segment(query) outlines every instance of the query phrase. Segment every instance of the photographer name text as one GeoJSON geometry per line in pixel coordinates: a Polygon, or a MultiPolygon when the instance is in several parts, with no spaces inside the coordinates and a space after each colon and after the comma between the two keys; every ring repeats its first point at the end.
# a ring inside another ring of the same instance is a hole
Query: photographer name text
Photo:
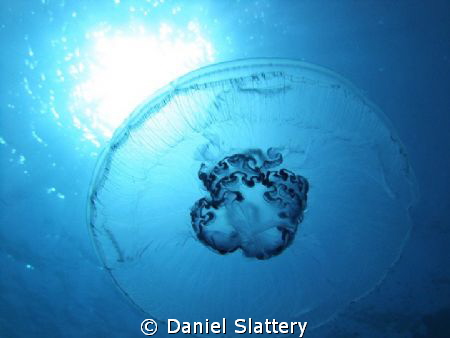
{"type": "MultiPolygon", "coordinates": [[[[299,333],[299,338],[303,337],[307,326],[307,322],[279,322],[274,319],[271,320],[267,319],[263,322],[258,321],[254,321],[250,318],[246,319],[236,319],[234,322],[234,333],[239,334],[290,334],[299,333]]],[[[207,318],[204,322],[181,322],[176,319],[168,319],[167,324],[168,334],[175,334],[179,333],[188,334],[227,334],[227,321],[224,317],[221,322],[217,321],[210,322],[207,318]]]]}

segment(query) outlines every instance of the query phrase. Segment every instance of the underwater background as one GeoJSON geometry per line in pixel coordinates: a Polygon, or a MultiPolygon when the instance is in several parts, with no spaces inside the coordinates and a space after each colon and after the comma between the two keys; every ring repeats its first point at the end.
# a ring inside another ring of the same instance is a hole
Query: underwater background
{"type": "MultiPolygon", "coordinates": [[[[404,145],[417,179],[418,201],[411,211],[412,227],[401,256],[382,282],[367,296],[353,302],[326,324],[305,333],[305,337],[449,337],[450,331],[450,3],[446,1],[179,1],[86,1],[21,0],[0,2],[0,190],[0,337],[141,337],[140,324],[146,315],[133,306],[116,287],[97,256],[87,225],[88,194],[97,159],[113,133],[137,105],[155,91],[185,73],[210,64],[236,59],[259,57],[291,58],[323,66],[347,78],[377,104],[389,119],[404,145]]],[[[349,266],[348,274],[357,278],[359,271],[349,266]]],[[[170,336],[160,329],[157,336],[170,336]]]]}

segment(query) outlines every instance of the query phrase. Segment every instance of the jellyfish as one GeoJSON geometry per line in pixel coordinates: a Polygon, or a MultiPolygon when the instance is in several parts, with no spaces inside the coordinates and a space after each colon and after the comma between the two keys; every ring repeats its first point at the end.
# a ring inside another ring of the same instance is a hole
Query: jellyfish
{"type": "Polygon", "coordinates": [[[91,184],[88,205],[88,221],[89,231],[101,261],[117,286],[131,302],[151,317],[163,321],[173,317],[185,321],[249,318],[262,321],[266,318],[275,318],[279,321],[308,321],[308,328],[317,327],[327,322],[348,305],[373,291],[384,279],[399,257],[411,227],[410,210],[416,200],[415,179],[404,148],[394,129],[382,112],[348,81],[331,71],[299,61],[267,58],[232,61],[206,67],[179,78],[141,104],[116,131],[98,161],[91,184]]]}

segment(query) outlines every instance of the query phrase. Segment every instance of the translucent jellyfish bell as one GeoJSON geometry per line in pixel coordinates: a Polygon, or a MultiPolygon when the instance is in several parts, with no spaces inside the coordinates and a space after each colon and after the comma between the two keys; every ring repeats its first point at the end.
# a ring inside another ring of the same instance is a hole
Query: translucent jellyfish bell
{"type": "Polygon", "coordinates": [[[358,299],[373,290],[399,256],[411,225],[408,211],[414,200],[414,178],[401,143],[383,114],[347,81],[332,72],[316,66],[295,61],[275,59],[252,59],[219,64],[201,69],[179,79],[142,104],[117,131],[99,161],[92,184],[89,205],[89,228],[102,262],[118,286],[132,302],[157,320],[175,318],[186,321],[251,318],[255,321],[275,318],[279,321],[309,321],[309,327],[320,325],[350,302],[358,299]]]}

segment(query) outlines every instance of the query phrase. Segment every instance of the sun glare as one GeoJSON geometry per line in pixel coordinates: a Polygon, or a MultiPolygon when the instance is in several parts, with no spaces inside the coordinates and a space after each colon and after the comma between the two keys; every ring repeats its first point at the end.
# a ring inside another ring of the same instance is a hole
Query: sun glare
{"type": "Polygon", "coordinates": [[[112,31],[108,29],[97,30],[86,35],[87,39],[91,41],[90,50],[86,52],[85,62],[72,69],[74,73],[81,71],[85,74],[82,80],[73,88],[71,108],[73,124],[83,131],[84,137],[99,146],[100,140],[111,137],[112,133],[132,111],[136,106],[156,90],[183,74],[209,63],[213,61],[214,51],[211,43],[203,37],[199,23],[192,20],[185,28],[181,29],[166,23],[160,24],[156,31],[151,31],[142,26],[127,32],[123,31],[112,31]]]}

